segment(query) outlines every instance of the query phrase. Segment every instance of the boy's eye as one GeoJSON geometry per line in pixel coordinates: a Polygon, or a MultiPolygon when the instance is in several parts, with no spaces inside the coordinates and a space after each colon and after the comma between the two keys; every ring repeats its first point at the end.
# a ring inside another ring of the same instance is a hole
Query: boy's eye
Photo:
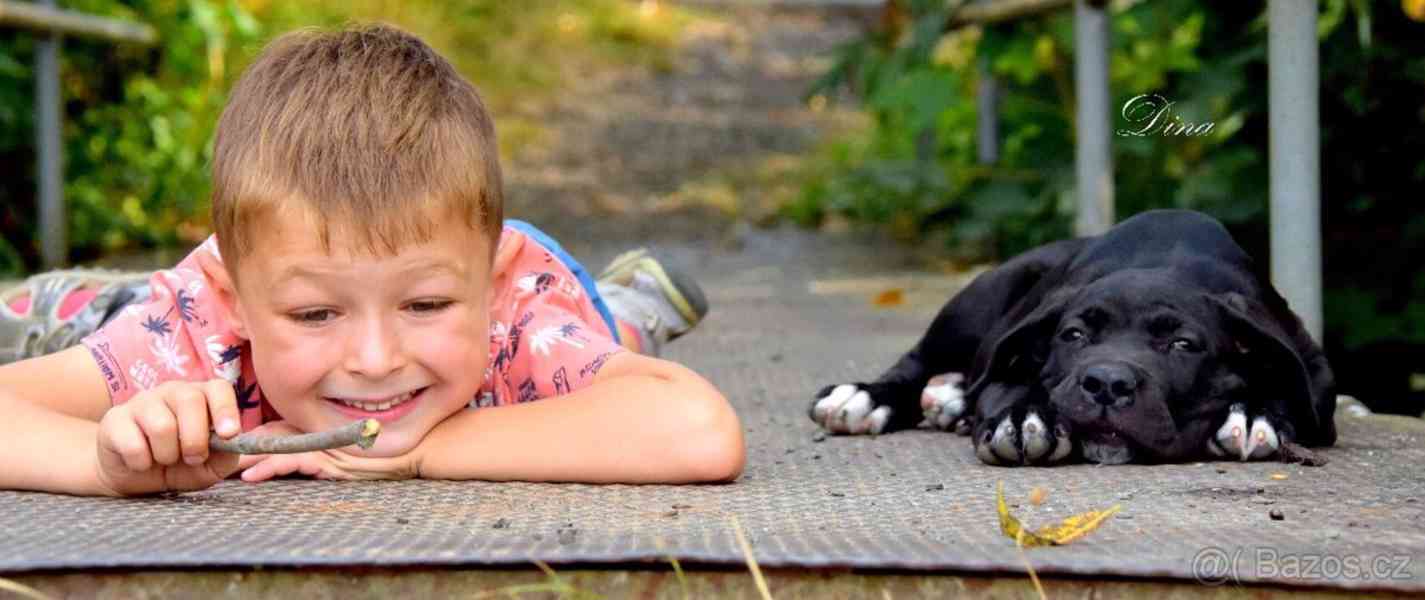
{"type": "Polygon", "coordinates": [[[418,313],[431,313],[440,311],[450,306],[453,301],[445,300],[421,300],[412,302],[407,305],[409,310],[418,313]]]}
{"type": "Polygon", "coordinates": [[[319,324],[334,318],[335,311],[328,309],[316,309],[292,313],[290,316],[293,320],[303,324],[319,324]]]}

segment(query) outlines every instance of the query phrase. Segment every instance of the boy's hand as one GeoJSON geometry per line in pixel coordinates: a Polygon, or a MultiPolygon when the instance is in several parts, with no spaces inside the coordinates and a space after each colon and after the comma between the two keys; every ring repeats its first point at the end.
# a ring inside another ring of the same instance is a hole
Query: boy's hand
{"type": "MultiPolygon", "coordinates": [[[[241,477],[243,481],[256,482],[296,473],[319,479],[346,480],[394,480],[415,478],[418,472],[418,460],[413,452],[395,457],[366,457],[349,454],[340,449],[288,454],[254,455],[243,456],[239,466],[243,471],[241,477]]],[[[275,421],[264,424],[252,431],[264,435],[295,435],[303,433],[284,421],[275,421]]]]}
{"type": "Polygon", "coordinates": [[[232,454],[209,451],[209,435],[215,429],[222,438],[231,438],[240,432],[238,408],[232,385],[220,379],[206,382],[167,382],[137,395],[128,401],[109,410],[100,422],[98,438],[98,481],[104,490],[113,495],[131,495],[204,489],[218,483],[239,468],[239,456],[232,454]]]}

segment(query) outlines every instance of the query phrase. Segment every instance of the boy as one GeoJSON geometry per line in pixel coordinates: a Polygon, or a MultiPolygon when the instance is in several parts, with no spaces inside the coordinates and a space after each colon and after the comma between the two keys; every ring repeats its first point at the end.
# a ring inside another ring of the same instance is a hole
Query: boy
{"type": "Polygon", "coordinates": [[[90,495],[125,495],[206,488],[238,471],[246,482],[295,473],[332,479],[410,478],[667,483],[734,480],[745,462],[741,426],[724,397],[702,377],[679,365],[622,349],[615,339],[645,353],[692,327],[707,310],[697,287],[640,251],[617,259],[597,286],[553,241],[526,224],[503,221],[501,176],[492,124],[474,88],[424,42],[392,27],[377,26],[329,33],[299,32],[274,40],[236,84],[215,136],[212,213],[216,234],[173,269],[158,272],[144,284],[113,282],[95,289],[58,273],[0,299],[0,310],[15,316],[38,310],[64,321],[60,331],[29,335],[25,347],[39,350],[88,324],[105,324],[77,346],[0,367],[0,439],[7,439],[7,465],[0,473],[0,489],[27,489],[90,495]],[[271,456],[238,456],[207,450],[210,430],[227,439],[250,430],[282,434],[328,430],[361,418],[378,418],[383,429],[374,447],[271,456]]]}

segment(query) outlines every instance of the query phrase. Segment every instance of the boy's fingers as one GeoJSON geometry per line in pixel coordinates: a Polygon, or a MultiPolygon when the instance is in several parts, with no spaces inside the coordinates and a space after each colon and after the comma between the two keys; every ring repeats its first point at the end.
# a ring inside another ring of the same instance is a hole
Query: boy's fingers
{"type": "Polygon", "coordinates": [[[191,387],[186,387],[172,392],[164,398],[174,415],[177,425],[177,431],[182,460],[188,465],[200,465],[205,462],[208,456],[208,445],[210,428],[208,403],[204,396],[204,390],[191,387]]]}
{"type": "Polygon", "coordinates": [[[137,423],[131,419],[114,419],[105,424],[105,435],[109,449],[121,458],[126,468],[132,471],[139,472],[148,470],[152,465],[152,458],[147,440],[137,423]]]}
{"type": "MultiPolygon", "coordinates": [[[[240,414],[232,384],[220,379],[207,381],[204,385],[204,391],[207,401],[207,409],[212,418],[213,430],[217,432],[220,437],[229,438],[240,433],[240,414]]],[[[207,439],[205,433],[204,444],[207,439]]]]}
{"type": "Polygon", "coordinates": [[[169,406],[163,402],[148,402],[135,407],[135,420],[145,436],[154,461],[163,465],[173,465],[179,461],[178,421],[169,406]]]}
{"type": "Polygon", "coordinates": [[[242,455],[224,452],[212,452],[204,466],[211,474],[215,478],[219,480],[225,479],[242,469],[241,462],[245,457],[242,455]]]}

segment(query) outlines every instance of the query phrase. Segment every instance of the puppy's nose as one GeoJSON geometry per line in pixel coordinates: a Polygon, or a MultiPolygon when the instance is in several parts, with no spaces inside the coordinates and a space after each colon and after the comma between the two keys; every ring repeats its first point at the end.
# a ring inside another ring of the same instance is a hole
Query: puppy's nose
{"type": "Polygon", "coordinates": [[[1080,385],[1086,399],[1104,406],[1124,406],[1131,404],[1138,382],[1133,370],[1125,365],[1117,363],[1099,363],[1086,368],[1081,379],[1080,385]]]}

